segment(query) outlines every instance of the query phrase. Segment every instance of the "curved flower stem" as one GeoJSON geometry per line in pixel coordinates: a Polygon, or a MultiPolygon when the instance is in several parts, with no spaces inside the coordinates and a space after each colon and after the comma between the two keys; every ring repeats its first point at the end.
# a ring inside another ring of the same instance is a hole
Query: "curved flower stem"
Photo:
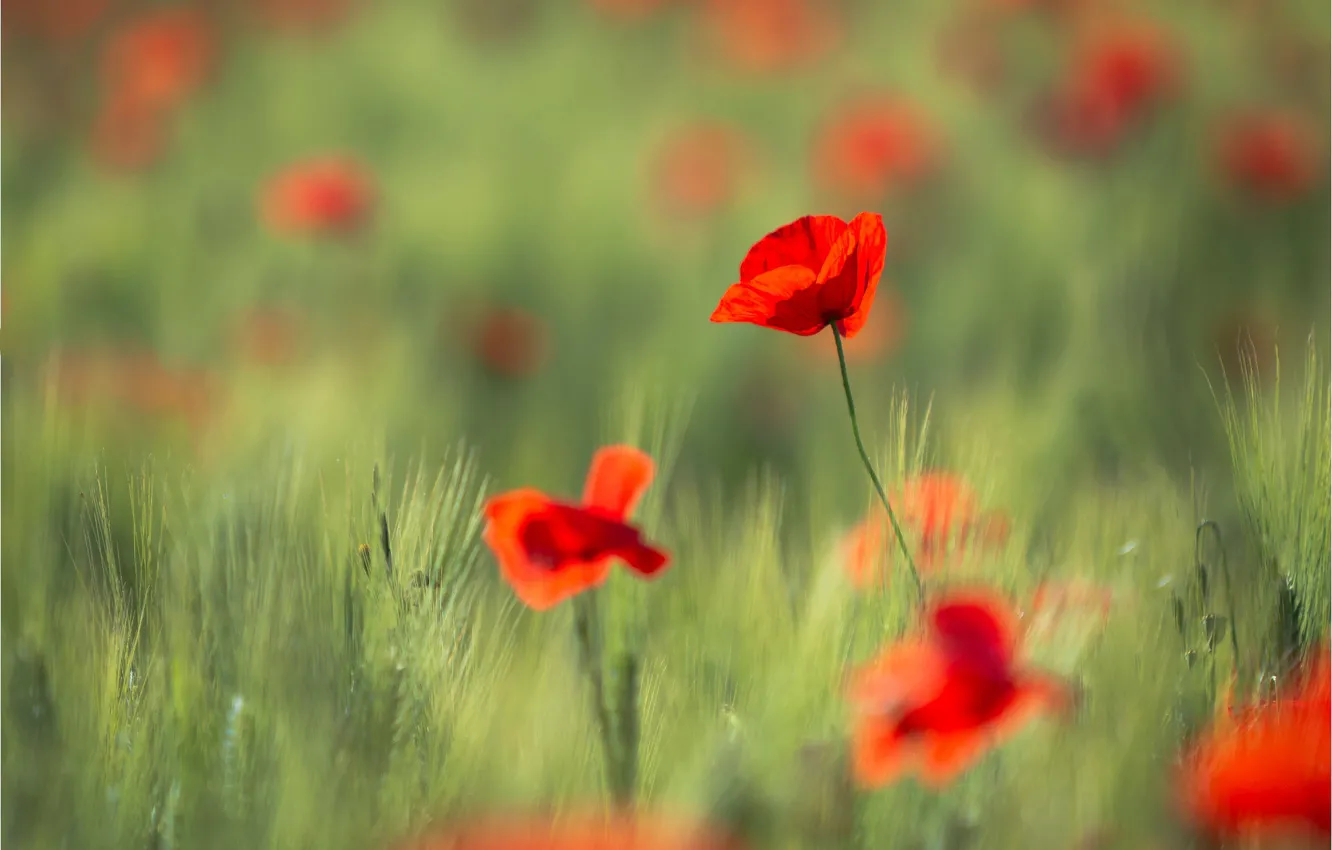
{"type": "Polygon", "coordinates": [[[924,599],[924,588],[907,543],[896,517],[890,505],[884,489],[865,448],[860,434],[848,372],[841,334],[834,321],[830,325],[835,340],[843,384],[853,433],[860,456],[881,502],[887,513],[901,551],[905,558],[908,571],[916,587],[918,599],[923,605],[924,599]]]}

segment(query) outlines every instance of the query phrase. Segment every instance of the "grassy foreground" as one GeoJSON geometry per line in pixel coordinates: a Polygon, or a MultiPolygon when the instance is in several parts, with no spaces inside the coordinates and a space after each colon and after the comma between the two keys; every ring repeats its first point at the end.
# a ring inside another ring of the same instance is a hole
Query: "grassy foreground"
{"type": "MultiPolygon", "coordinates": [[[[16,847],[369,847],[433,821],[485,811],[579,811],[602,797],[601,757],[570,635],[571,605],[538,615],[521,609],[479,548],[479,506],[487,480],[465,450],[399,471],[365,453],[337,460],[292,454],[260,458],[223,479],[91,466],[72,449],[58,421],[10,412],[4,430],[42,435],[17,451],[7,442],[3,589],[5,841],[16,847]]],[[[1103,628],[1088,614],[1062,619],[1027,647],[1036,662],[1078,681],[1084,696],[1074,719],[1034,726],[941,794],[904,783],[870,794],[851,788],[845,768],[846,709],[839,691],[847,668],[905,629],[910,604],[900,585],[858,596],[848,585],[826,529],[804,541],[783,533],[785,519],[810,507],[784,502],[779,481],[758,477],[738,500],[662,476],[641,515],[647,530],[673,550],[678,563],[653,585],[618,575],[594,595],[603,617],[607,657],[630,647],[640,660],[638,796],[645,804],[712,815],[766,847],[1073,847],[1102,834],[1111,846],[1192,846],[1172,807],[1172,762],[1186,738],[1208,720],[1232,669],[1246,693],[1326,632],[1328,614],[1328,375],[1311,352],[1300,388],[1249,398],[1218,395],[1233,449],[1237,509],[1218,514],[1202,488],[1188,493],[1148,470],[1114,488],[1087,489],[1039,526],[1018,518],[1006,548],[961,556],[945,582],[986,582],[1022,599],[1040,579],[1086,579],[1113,589],[1113,610],[1103,628]],[[1235,642],[1203,629],[1207,614],[1233,619],[1235,642]],[[1222,547],[1195,526],[1219,515],[1222,547]]],[[[924,418],[901,402],[897,424],[877,441],[888,480],[938,458],[924,418]]],[[[667,463],[680,435],[646,414],[622,439],[641,442],[667,463]]]]}

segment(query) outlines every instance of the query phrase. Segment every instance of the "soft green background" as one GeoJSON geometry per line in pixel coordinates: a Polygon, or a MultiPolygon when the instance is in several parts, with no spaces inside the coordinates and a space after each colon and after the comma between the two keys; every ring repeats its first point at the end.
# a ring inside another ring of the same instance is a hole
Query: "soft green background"
{"type": "MultiPolygon", "coordinates": [[[[58,49],[6,30],[3,170],[4,840],[25,847],[360,847],[453,813],[587,803],[599,782],[599,757],[567,636],[569,612],[519,612],[475,539],[479,495],[518,484],[574,495],[596,446],[623,439],[653,450],[664,467],[642,519],[677,555],[673,570],[651,587],[616,576],[603,600],[613,640],[637,646],[644,661],[642,794],[663,805],[715,810],[778,846],[831,846],[794,806],[838,781],[797,765],[801,746],[843,738],[842,671],[907,624],[900,593],[855,600],[829,553],[869,501],[835,369],[793,336],[706,321],[751,242],[802,213],[860,211],[820,195],[809,176],[809,145],[824,116],[850,94],[879,88],[913,97],[944,131],[946,168],[926,192],[882,199],[891,244],[885,280],[906,306],[899,348],[850,370],[863,428],[888,481],[921,464],[959,471],[1015,526],[1007,549],[965,556],[965,574],[1023,595],[1045,574],[1092,577],[1117,589],[1116,614],[1104,634],[1042,659],[1088,689],[1084,717],[1022,737],[939,798],[907,784],[856,800],[857,847],[1060,847],[1107,828],[1116,846],[1171,846],[1181,833],[1169,806],[1169,761],[1232,662],[1225,650],[1189,671],[1170,614],[1169,593],[1189,597],[1195,523],[1218,519],[1238,586],[1242,667],[1252,676],[1285,648],[1274,577],[1292,575],[1303,603],[1303,643],[1325,632],[1327,608],[1327,402],[1329,198],[1325,176],[1296,204],[1262,208],[1218,181],[1209,156],[1216,119],[1234,106],[1279,101],[1326,125],[1328,8],[1311,2],[1275,4],[1254,21],[1238,4],[1176,4],[1148,11],[1180,39],[1188,67],[1184,93],[1103,161],[1058,162],[1034,145],[1024,115],[1056,69],[1063,31],[1036,15],[1014,17],[999,33],[1015,71],[1012,85],[982,96],[937,72],[935,38],[961,7],[938,2],[846,3],[847,40],[816,66],[770,75],[743,74],[694,46],[690,8],[668,8],[636,24],[608,21],[578,4],[531,4],[532,16],[507,38],[469,36],[456,2],[372,3],[328,37],[304,40],[230,26],[211,82],[179,112],[167,154],[143,174],[107,174],[87,157],[99,37],[58,49]],[[44,367],[52,351],[147,346],[167,365],[210,372],[227,399],[203,437],[133,411],[63,405],[44,367]],[[372,226],[355,241],[283,240],[265,231],[254,204],[262,182],[290,163],[332,151],[354,154],[373,174],[379,199],[372,226]],[[673,130],[718,119],[736,127],[761,156],[731,203],[699,220],[665,222],[650,203],[649,162],[673,130]],[[524,308],[548,324],[550,355],[540,372],[519,381],[495,379],[447,329],[475,295],[524,308]],[[1271,318],[1282,351],[1279,388],[1268,371],[1236,409],[1228,444],[1217,350],[1234,315],[1271,318]],[[228,343],[238,316],[257,304],[296,310],[308,329],[299,361],[279,371],[239,363],[228,343]],[[1318,60],[1305,92],[1275,73],[1267,46],[1305,40],[1318,60]],[[393,582],[383,581],[371,468],[378,462],[396,553],[393,582]],[[443,582],[442,607],[404,603],[416,571],[443,582]],[[363,574],[354,549],[371,543],[375,569],[363,574]]],[[[1222,610],[1217,592],[1189,615],[1222,610]]]]}

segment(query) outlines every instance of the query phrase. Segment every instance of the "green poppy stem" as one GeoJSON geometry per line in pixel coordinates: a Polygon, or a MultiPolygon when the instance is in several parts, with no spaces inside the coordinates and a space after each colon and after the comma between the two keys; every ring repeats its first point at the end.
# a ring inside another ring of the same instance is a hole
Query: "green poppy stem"
{"type": "Polygon", "coordinates": [[[919,601],[924,604],[924,587],[914,563],[909,547],[880,480],[865,449],[858,425],[852,390],[850,384],[841,333],[834,321],[830,326],[835,340],[843,384],[853,433],[860,456],[877,494],[888,516],[906,564],[909,573],[915,585],[919,601]]]}
{"type": "Polygon", "coordinates": [[[617,740],[606,698],[603,670],[603,659],[598,638],[596,601],[592,592],[585,592],[573,600],[574,612],[574,631],[584,672],[587,676],[594,715],[602,747],[606,780],[614,804],[618,807],[627,807],[631,802],[632,791],[624,787],[623,778],[625,774],[622,762],[623,755],[617,740]]]}

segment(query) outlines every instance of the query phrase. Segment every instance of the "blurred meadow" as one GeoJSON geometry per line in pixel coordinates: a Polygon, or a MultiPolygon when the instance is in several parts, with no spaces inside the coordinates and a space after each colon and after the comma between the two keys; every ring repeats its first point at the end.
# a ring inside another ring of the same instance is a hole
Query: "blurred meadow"
{"type": "Polygon", "coordinates": [[[7,848],[376,848],[484,817],[558,820],[630,794],[639,811],[711,825],[753,848],[1176,848],[1304,846],[1301,836],[1238,837],[1182,799],[1181,756],[1233,704],[1264,703],[1313,663],[1331,620],[1332,472],[1329,443],[1329,6],[1309,0],[563,0],[3,0],[3,177],[0,642],[3,842],[7,848]],[[908,777],[873,788],[852,780],[846,676],[920,623],[891,535],[869,533],[875,497],[852,439],[834,339],[708,322],[749,247],[804,214],[880,212],[888,234],[885,270],[867,326],[845,345],[860,430],[920,556],[933,528],[946,538],[928,587],[990,587],[1021,614],[1023,659],[1073,684],[1077,708],[1033,723],[941,789],[908,777]],[[521,486],[573,500],[597,448],[623,442],[648,452],[657,471],[634,522],[673,559],[651,583],[617,567],[605,585],[545,612],[522,606],[481,538],[485,498],[521,486]],[[605,705],[623,748],[614,759],[587,693],[590,668],[607,674],[605,705]],[[948,504],[909,505],[911,485],[937,473],[960,487],[948,504]],[[595,626],[590,663],[575,636],[587,611],[595,626]],[[986,520],[984,545],[950,532],[986,520]]]}

